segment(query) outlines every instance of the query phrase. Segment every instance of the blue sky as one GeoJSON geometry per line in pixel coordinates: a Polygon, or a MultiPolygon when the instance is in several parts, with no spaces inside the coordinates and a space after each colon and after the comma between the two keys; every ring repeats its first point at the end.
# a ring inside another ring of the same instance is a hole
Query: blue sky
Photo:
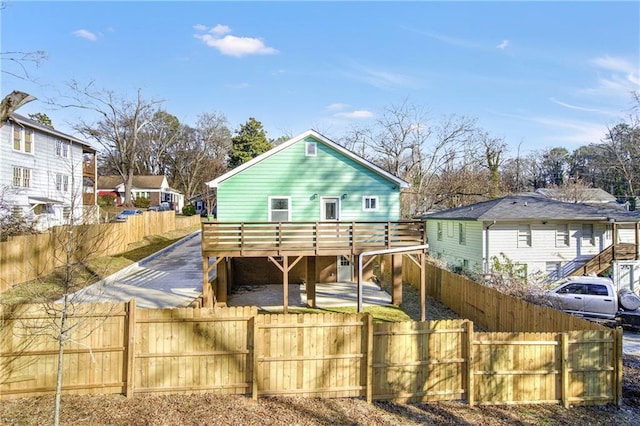
{"type": "MultiPolygon", "coordinates": [[[[269,138],[297,134],[311,128],[337,140],[354,126],[367,126],[388,107],[406,101],[425,109],[433,123],[452,113],[477,118],[479,126],[510,144],[512,157],[520,144],[522,152],[559,146],[572,150],[584,144],[600,141],[608,127],[627,117],[632,104],[630,92],[640,90],[640,2],[242,2],[120,2],[57,1],[41,2],[8,0],[2,13],[1,52],[46,50],[48,59],[28,72],[39,81],[35,84],[2,73],[2,97],[14,89],[24,90],[42,100],[56,96],[72,78],[133,98],[139,88],[146,99],[164,100],[163,108],[184,123],[194,124],[199,113],[216,112],[225,114],[233,131],[252,116],[262,122],[269,138]]],[[[55,110],[37,100],[20,109],[19,113],[46,112],[60,130],[71,132],[68,124],[79,116],[77,109],[55,110]]],[[[2,60],[2,69],[15,71],[14,65],[2,60]]]]}

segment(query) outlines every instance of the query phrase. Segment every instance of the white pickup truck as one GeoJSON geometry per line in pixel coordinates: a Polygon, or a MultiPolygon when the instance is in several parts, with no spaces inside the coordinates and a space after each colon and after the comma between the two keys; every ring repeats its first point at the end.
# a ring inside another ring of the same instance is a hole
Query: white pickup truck
{"type": "Polygon", "coordinates": [[[572,276],[562,279],[555,288],[546,292],[548,299],[553,307],[569,313],[591,319],[602,320],[612,320],[623,326],[640,327],[640,297],[628,289],[616,292],[614,283],[609,278],[585,276],[572,276]]]}

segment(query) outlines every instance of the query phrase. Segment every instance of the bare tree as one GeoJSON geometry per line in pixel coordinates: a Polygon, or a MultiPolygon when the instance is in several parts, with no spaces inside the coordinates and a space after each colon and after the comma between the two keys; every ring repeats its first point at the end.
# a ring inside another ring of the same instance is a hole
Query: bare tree
{"type": "Polygon", "coordinates": [[[231,131],[229,130],[226,117],[218,113],[203,113],[198,118],[195,128],[183,126],[181,133],[171,148],[172,168],[172,181],[176,187],[184,192],[187,199],[199,193],[207,196],[208,188],[205,183],[226,172],[227,157],[231,144],[231,131]]]}
{"type": "Polygon", "coordinates": [[[591,185],[586,183],[580,179],[569,179],[562,184],[557,186],[553,185],[548,188],[553,190],[554,198],[560,201],[575,203],[583,203],[589,201],[591,198],[591,191],[590,193],[591,185]]]}
{"type": "Polygon", "coordinates": [[[141,133],[139,144],[139,158],[136,164],[136,173],[143,175],[170,175],[173,161],[171,155],[175,145],[181,133],[181,125],[178,119],[173,115],[161,110],[154,112],[151,122],[141,133]]]}
{"type": "Polygon", "coordinates": [[[105,156],[109,164],[123,179],[125,190],[125,197],[124,204],[128,206],[132,205],[132,199],[131,190],[137,162],[140,157],[140,148],[143,132],[153,121],[155,106],[163,101],[145,101],[139,89],[135,98],[131,100],[117,96],[112,90],[95,90],[92,83],[83,87],[73,80],[69,85],[72,93],[68,98],[72,101],[61,106],[79,108],[99,113],[100,119],[96,122],[90,123],[81,118],[74,128],[86,138],[97,142],[103,149],[101,154],[105,156]]]}

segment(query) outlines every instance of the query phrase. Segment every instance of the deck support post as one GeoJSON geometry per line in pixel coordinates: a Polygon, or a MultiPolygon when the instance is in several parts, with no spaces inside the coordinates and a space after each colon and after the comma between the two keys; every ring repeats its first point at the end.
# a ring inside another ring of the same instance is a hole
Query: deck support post
{"type": "Polygon", "coordinates": [[[402,254],[392,254],[392,263],[391,267],[392,277],[392,304],[396,306],[401,305],[402,301],[402,254]]]}
{"type": "Polygon", "coordinates": [[[306,292],[307,301],[306,302],[308,307],[315,308],[316,306],[316,287],[317,279],[316,260],[316,256],[308,256],[307,259],[306,286],[305,288],[306,292]]]}
{"type": "Polygon", "coordinates": [[[227,298],[228,284],[229,274],[229,263],[230,263],[228,258],[224,258],[217,266],[217,288],[215,292],[216,296],[216,305],[226,306],[227,298]]]}

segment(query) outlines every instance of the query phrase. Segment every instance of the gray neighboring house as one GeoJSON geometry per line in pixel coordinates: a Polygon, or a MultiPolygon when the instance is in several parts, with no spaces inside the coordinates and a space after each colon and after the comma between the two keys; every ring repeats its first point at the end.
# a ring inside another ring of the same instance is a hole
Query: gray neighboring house
{"type": "Polygon", "coordinates": [[[14,214],[19,213],[34,219],[41,230],[54,226],[68,224],[72,216],[76,222],[96,222],[98,218],[96,178],[96,150],[86,142],[13,112],[6,121],[0,124],[0,195],[4,201],[10,205],[14,214]]]}
{"type": "Polygon", "coordinates": [[[537,194],[509,196],[425,215],[429,251],[432,257],[442,260],[449,265],[485,273],[491,273],[492,258],[500,258],[503,254],[510,260],[519,265],[522,275],[544,274],[550,282],[569,275],[602,274],[612,265],[611,276],[620,288],[629,288],[637,292],[640,288],[640,264],[638,248],[640,229],[640,212],[629,212],[609,207],[557,201],[537,194]]]}

